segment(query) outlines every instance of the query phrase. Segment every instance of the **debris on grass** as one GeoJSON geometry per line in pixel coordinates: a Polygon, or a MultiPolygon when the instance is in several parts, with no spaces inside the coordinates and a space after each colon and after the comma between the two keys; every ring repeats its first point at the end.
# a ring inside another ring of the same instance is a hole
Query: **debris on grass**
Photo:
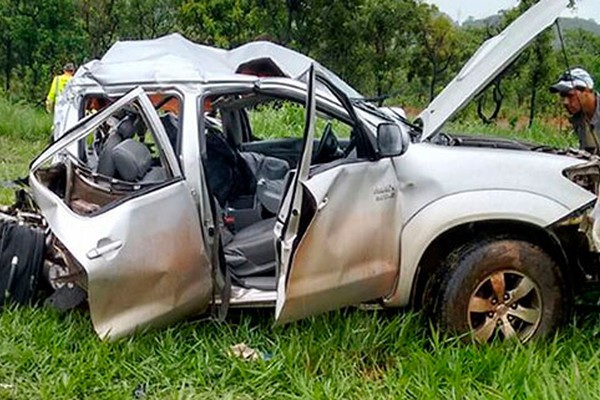
{"type": "Polygon", "coordinates": [[[139,384],[135,389],[133,393],[135,399],[141,399],[145,397],[147,392],[147,385],[145,384],[139,384]]]}
{"type": "Polygon", "coordinates": [[[244,360],[255,361],[261,359],[261,354],[256,350],[250,347],[244,343],[239,343],[230,347],[229,351],[229,355],[235,357],[240,358],[244,360]]]}

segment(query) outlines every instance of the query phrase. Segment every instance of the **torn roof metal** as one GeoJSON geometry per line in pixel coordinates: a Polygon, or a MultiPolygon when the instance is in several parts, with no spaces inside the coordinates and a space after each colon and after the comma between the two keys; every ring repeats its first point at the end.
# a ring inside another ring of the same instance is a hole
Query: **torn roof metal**
{"type": "MultiPolygon", "coordinates": [[[[77,71],[76,78],[88,78],[98,82],[102,85],[136,83],[193,82],[256,80],[258,76],[283,76],[298,80],[305,81],[310,64],[318,62],[309,57],[279,45],[263,41],[251,42],[231,50],[225,50],[195,43],[176,33],[155,39],[147,40],[119,41],[114,44],[101,59],[92,61],[84,65],[77,71]]],[[[358,92],[332,72],[320,66],[327,76],[350,97],[363,98],[358,92]]]]}

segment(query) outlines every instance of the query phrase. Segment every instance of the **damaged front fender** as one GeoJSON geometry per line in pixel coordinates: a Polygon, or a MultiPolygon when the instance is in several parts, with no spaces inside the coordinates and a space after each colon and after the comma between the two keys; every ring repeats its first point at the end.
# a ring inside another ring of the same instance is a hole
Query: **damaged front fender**
{"type": "Polygon", "coordinates": [[[589,192],[596,194],[597,199],[593,206],[587,206],[584,212],[578,213],[579,223],[579,231],[583,233],[587,239],[590,252],[600,253],[600,208],[598,196],[600,192],[600,158],[594,156],[590,156],[587,162],[569,168],[564,171],[564,175],[573,182],[589,192]]]}

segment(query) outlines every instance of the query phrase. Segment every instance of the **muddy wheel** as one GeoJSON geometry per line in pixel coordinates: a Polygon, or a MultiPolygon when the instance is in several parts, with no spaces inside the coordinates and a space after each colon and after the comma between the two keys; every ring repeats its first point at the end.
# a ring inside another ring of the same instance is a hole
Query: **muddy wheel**
{"type": "Polygon", "coordinates": [[[552,332],[562,320],[566,310],[565,293],[560,270],[556,262],[541,248],[528,242],[517,240],[492,240],[467,246],[454,252],[449,258],[439,290],[436,313],[442,329],[461,334],[474,340],[483,343],[498,339],[527,341],[535,337],[542,337],[552,332]]]}

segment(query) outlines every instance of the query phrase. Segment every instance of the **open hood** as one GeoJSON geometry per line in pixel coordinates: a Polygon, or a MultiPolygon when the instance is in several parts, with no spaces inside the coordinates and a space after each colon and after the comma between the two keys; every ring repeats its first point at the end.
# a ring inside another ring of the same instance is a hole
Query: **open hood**
{"type": "Polygon", "coordinates": [[[554,23],[563,11],[571,4],[574,0],[541,0],[523,14],[498,35],[487,40],[464,66],[460,72],[418,117],[423,126],[421,140],[426,140],[438,132],[445,123],[457,113],[477,95],[491,83],[493,79],[515,60],[522,51],[544,30],[554,23]]]}

